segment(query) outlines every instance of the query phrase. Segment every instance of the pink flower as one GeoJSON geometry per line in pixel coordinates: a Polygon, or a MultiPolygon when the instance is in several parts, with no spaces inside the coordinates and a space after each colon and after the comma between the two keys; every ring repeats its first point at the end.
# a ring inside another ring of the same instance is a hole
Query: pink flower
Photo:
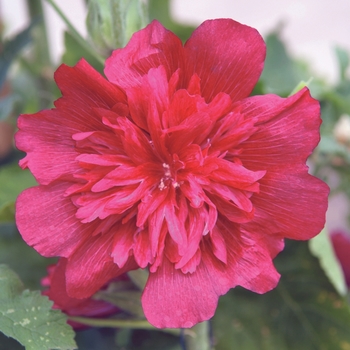
{"type": "Polygon", "coordinates": [[[44,256],[59,256],[67,258],[66,285],[68,296],[86,299],[112,278],[126,271],[140,267],[149,269],[150,275],[142,297],[143,308],[148,321],[157,327],[189,327],[214,315],[219,296],[238,285],[258,293],[265,293],[276,286],[280,277],[271,260],[283,249],[283,238],[306,240],[316,235],[324,226],[328,187],[323,182],[308,174],[306,160],[319,141],[320,111],[318,102],[310,97],[307,87],[287,99],[272,95],[248,97],[261,74],[266,46],[257,31],[229,19],[205,21],[183,46],[179,38],[155,21],[134,35],[126,47],[115,51],[105,64],[106,80],[82,59],[75,67],[61,66],[54,76],[63,96],[54,103],[57,108],[19,117],[16,147],[28,153],[19,165],[31,170],[40,185],[22,192],[17,201],[17,223],[24,240],[44,256]]]}
{"type": "Polygon", "coordinates": [[[350,287],[350,236],[344,232],[340,230],[332,232],[330,236],[332,241],[333,247],[336,255],[343,270],[344,276],[348,287],[350,287]]]}
{"type": "MultiPolygon", "coordinates": [[[[48,275],[42,279],[42,285],[49,288],[42,292],[42,294],[48,296],[48,298],[54,302],[53,308],[62,310],[65,313],[70,316],[104,317],[107,316],[112,315],[120,311],[116,306],[106,302],[89,298],[78,299],[70,297],[67,293],[65,286],[65,270],[67,262],[67,259],[61,258],[57,264],[48,267],[48,275]]],[[[74,329],[79,329],[86,328],[86,326],[70,320],[67,322],[72,325],[74,329]]]]}

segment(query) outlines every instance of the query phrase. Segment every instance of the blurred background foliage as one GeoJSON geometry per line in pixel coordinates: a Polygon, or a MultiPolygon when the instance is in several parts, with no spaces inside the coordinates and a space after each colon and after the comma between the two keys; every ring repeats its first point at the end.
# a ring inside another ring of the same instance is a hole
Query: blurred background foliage
{"type": "MultiPolygon", "coordinates": [[[[282,277],[279,286],[273,291],[261,296],[239,288],[234,289],[220,299],[218,310],[210,325],[210,337],[213,347],[218,350],[240,349],[245,350],[273,349],[286,350],[308,350],[313,349],[350,350],[350,315],[348,290],[338,261],[332,248],[328,234],[325,230],[323,235],[312,243],[311,253],[307,242],[287,242],[286,248],[275,260],[276,266],[282,277]]],[[[45,259],[24,243],[16,229],[14,221],[14,204],[17,196],[24,189],[35,185],[35,181],[29,171],[22,171],[18,166],[18,160],[24,156],[14,147],[13,140],[17,116],[22,113],[32,113],[45,108],[51,108],[60,94],[53,80],[53,73],[56,68],[51,61],[46,33],[46,27],[40,0],[28,0],[27,4],[31,21],[29,26],[14,37],[4,38],[0,29],[0,263],[5,264],[18,274],[25,287],[34,290],[41,290],[40,279],[46,275],[46,268],[55,259],[45,259]]],[[[310,63],[291,57],[280,35],[283,28],[279,27],[265,38],[267,46],[267,56],[264,71],[252,94],[274,93],[286,97],[301,84],[307,84],[313,96],[320,101],[322,112],[321,142],[310,158],[311,172],[331,185],[331,195],[341,192],[350,197],[350,96],[349,53],[340,48],[333,50],[338,61],[339,75],[336,83],[332,84],[316,75],[310,63]]],[[[180,336],[156,330],[102,327],[93,327],[76,333],[76,342],[81,350],[119,349],[159,349],[180,350],[185,348],[187,331],[182,331],[180,336]]],[[[65,33],[65,51],[61,59],[62,64],[74,65],[82,56],[99,71],[103,73],[103,64],[96,53],[102,50],[94,45],[94,40],[81,38],[71,29],[65,33]]],[[[172,19],[169,8],[169,0],[149,0],[149,19],[159,19],[164,26],[173,31],[185,42],[195,28],[178,24],[172,19]]],[[[0,333],[0,349],[24,349],[22,345],[0,333]]],[[[103,47],[104,59],[111,51],[103,47]]]]}

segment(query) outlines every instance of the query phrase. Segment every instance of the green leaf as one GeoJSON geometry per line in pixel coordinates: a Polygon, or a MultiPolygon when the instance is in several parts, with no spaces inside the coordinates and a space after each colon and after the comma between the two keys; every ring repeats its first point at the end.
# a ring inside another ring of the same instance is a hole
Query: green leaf
{"type": "Polygon", "coordinates": [[[42,296],[39,291],[33,291],[25,290],[22,283],[16,274],[5,265],[0,265],[0,313],[2,316],[0,319],[0,329],[4,334],[17,340],[29,350],[66,349],[75,349],[74,333],[70,326],[66,323],[66,316],[59,310],[51,310],[52,303],[46,296],[42,296]]]}
{"type": "Polygon", "coordinates": [[[260,80],[265,87],[265,93],[274,93],[283,96],[288,96],[301,80],[308,80],[310,76],[301,65],[293,61],[289,55],[284,44],[279,36],[279,31],[269,34],[266,39],[267,53],[264,68],[260,80]]]}
{"type": "Polygon", "coordinates": [[[15,204],[14,202],[10,202],[0,207],[0,224],[3,223],[5,223],[14,222],[15,218],[15,204]]]}
{"type": "Polygon", "coordinates": [[[321,233],[309,241],[309,246],[311,253],[319,259],[322,268],[332,284],[339,294],[345,296],[347,293],[347,287],[343,272],[334,252],[331,241],[329,235],[325,229],[321,233]]]}
{"type": "Polygon", "coordinates": [[[35,186],[37,184],[35,180],[29,171],[30,170],[23,170],[19,167],[17,163],[12,163],[5,166],[0,167],[0,182],[3,186],[0,186],[0,212],[3,207],[9,203],[13,203],[16,199],[20,192],[29,187],[35,186]]]}
{"type": "Polygon", "coordinates": [[[226,295],[220,299],[218,308],[213,323],[215,337],[217,341],[216,350],[230,350],[234,348],[242,350],[269,350],[273,349],[284,350],[342,350],[350,348],[350,313],[349,306],[345,300],[337,294],[320,267],[318,260],[311,255],[306,242],[288,242],[286,248],[275,260],[276,267],[282,276],[278,287],[272,291],[263,295],[259,295],[240,288],[233,289],[226,295]]]}

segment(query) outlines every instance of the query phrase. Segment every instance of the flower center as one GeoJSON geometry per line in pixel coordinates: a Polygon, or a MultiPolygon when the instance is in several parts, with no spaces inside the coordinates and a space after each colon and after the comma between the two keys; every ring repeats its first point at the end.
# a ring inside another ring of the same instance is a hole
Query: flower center
{"type": "Polygon", "coordinates": [[[176,188],[180,187],[180,183],[176,181],[176,173],[173,178],[170,167],[170,165],[166,163],[163,163],[162,166],[164,170],[164,175],[161,179],[159,183],[158,187],[161,191],[169,187],[170,186],[174,186],[172,187],[176,188]]]}
{"type": "Polygon", "coordinates": [[[163,172],[163,176],[161,178],[159,182],[158,188],[162,191],[167,188],[171,186],[175,189],[180,187],[182,181],[179,181],[178,176],[178,172],[179,170],[184,168],[185,166],[183,162],[179,160],[177,154],[173,155],[173,161],[171,165],[167,163],[162,163],[163,172]]]}

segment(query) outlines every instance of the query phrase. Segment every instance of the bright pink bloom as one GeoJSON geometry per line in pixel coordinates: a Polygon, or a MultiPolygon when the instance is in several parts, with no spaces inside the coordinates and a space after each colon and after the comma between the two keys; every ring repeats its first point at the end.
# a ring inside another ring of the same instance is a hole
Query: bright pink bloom
{"type": "Polygon", "coordinates": [[[330,235],[335,253],[340,263],[343,270],[344,276],[348,287],[350,287],[350,237],[347,233],[340,231],[334,231],[330,235]]]}
{"type": "MultiPolygon", "coordinates": [[[[62,310],[65,313],[70,316],[102,317],[109,316],[121,311],[120,309],[113,305],[104,301],[87,298],[79,299],[70,297],[67,293],[65,286],[66,286],[65,279],[65,271],[67,259],[61,258],[57,264],[48,267],[48,275],[42,279],[42,285],[49,288],[42,292],[42,294],[48,296],[48,298],[54,302],[53,308],[62,310]]],[[[86,328],[86,326],[73,321],[68,321],[68,323],[72,325],[74,329],[79,329],[86,328]]]]}
{"type": "Polygon", "coordinates": [[[272,95],[248,97],[261,74],[265,53],[265,45],[258,31],[229,19],[205,21],[183,46],[179,38],[155,21],[134,35],[126,47],[115,51],[106,63],[105,73],[108,81],[82,60],[73,68],[62,65],[54,75],[63,97],[56,101],[54,109],[20,117],[16,140],[18,148],[28,153],[19,165],[31,170],[40,186],[23,191],[17,202],[17,223],[24,240],[45,256],[67,257],[66,284],[68,295],[77,298],[88,298],[110,279],[125,271],[139,267],[149,269],[150,275],[142,297],[143,308],[148,321],[158,327],[190,327],[213,316],[219,296],[238,285],[259,293],[267,292],[276,286],[280,278],[271,261],[283,248],[283,238],[306,240],[316,235],[324,226],[328,187],[323,182],[308,174],[306,160],[319,141],[320,111],[318,102],[310,97],[307,87],[287,99],[272,95]]]}

